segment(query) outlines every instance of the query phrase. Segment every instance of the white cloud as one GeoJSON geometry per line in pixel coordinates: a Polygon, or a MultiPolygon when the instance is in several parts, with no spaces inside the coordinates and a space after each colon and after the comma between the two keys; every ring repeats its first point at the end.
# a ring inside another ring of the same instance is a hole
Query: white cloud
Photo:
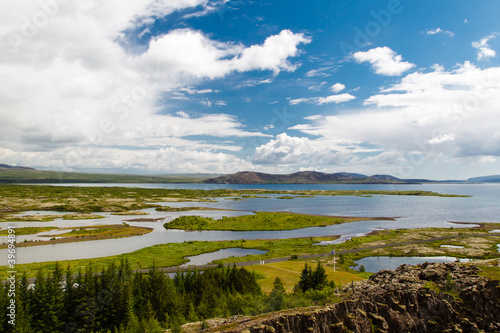
{"type": "Polygon", "coordinates": [[[413,64],[408,62],[402,61],[402,56],[397,54],[393,50],[388,47],[378,47],[365,52],[360,51],[353,54],[352,56],[354,60],[359,63],[368,62],[371,64],[375,72],[375,73],[388,76],[400,76],[405,72],[411,69],[416,66],[413,64]]]}
{"type": "Polygon", "coordinates": [[[336,83],[330,87],[330,90],[334,93],[339,93],[341,91],[345,89],[345,85],[340,83],[336,83]]]}
{"type": "MultiPolygon", "coordinates": [[[[207,144],[182,138],[191,135],[205,135],[230,138],[258,136],[268,136],[261,133],[246,131],[236,117],[220,114],[187,117],[182,111],[176,115],[168,99],[186,99],[189,95],[217,93],[210,89],[196,89],[195,85],[203,80],[221,78],[236,72],[259,70],[273,71],[274,76],[281,71],[293,71],[297,66],[288,59],[299,54],[299,45],[311,41],[302,35],[286,30],[267,38],[260,44],[245,46],[237,42],[222,42],[214,40],[200,32],[187,29],[174,30],[152,38],[149,44],[141,46],[131,44],[128,37],[145,31],[156,19],[180,10],[203,11],[209,7],[208,0],[135,0],[124,2],[116,0],[88,1],[54,1],[56,6],[47,11],[42,3],[36,0],[27,0],[20,2],[1,2],[0,7],[0,48],[7,51],[0,53],[0,76],[10,84],[0,86],[0,146],[13,151],[12,155],[22,159],[22,152],[33,152],[55,158],[61,154],[50,154],[67,146],[104,148],[109,146],[166,148],[174,147],[188,151],[207,148],[207,144]],[[47,16],[46,22],[34,22],[33,18],[47,16]]],[[[225,143],[213,147],[234,151],[238,149],[229,138],[225,143]]],[[[64,160],[59,160],[56,164],[64,165],[64,160]]],[[[207,106],[209,99],[202,99],[207,106]]]]}
{"type": "Polygon", "coordinates": [[[253,163],[258,164],[312,164],[316,165],[324,163],[327,164],[333,164],[348,157],[347,155],[333,151],[321,145],[317,145],[306,137],[295,137],[289,136],[285,133],[281,133],[273,140],[256,148],[254,156],[253,163]]]}
{"type": "Polygon", "coordinates": [[[289,102],[290,105],[297,105],[303,103],[310,103],[318,105],[333,103],[337,104],[346,102],[355,99],[355,96],[352,95],[347,93],[343,93],[345,94],[336,95],[332,95],[325,97],[317,97],[305,98],[291,99],[289,102]]]}
{"type": "Polygon", "coordinates": [[[268,37],[265,41],[263,45],[254,45],[244,49],[231,63],[231,67],[237,71],[262,70],[271,70],[277,73],[281,70],[290,71],[294,71],[297,66],[290,63],[287,59],[294,56],[298,55],[299,51],[297,47],[300,44],[305,44],[310,43],[311,39],[306,37],[302,34],[295,34],[288,30],[282,30],[280,34],[268,37]]]}
{"type": "Polygon", "coordinates": [[[321,90],[322,89],[324,85],[328,84],[328,82],[324,81],[320,82],[322,83],[315,84],[311,86],[308,87],[308,90],[317,91],[321,90]]]}
{"type": "Polygon", "coordinates": [[[480,41],[476,42],[472,42],[472,46],[478,50],[477,53],[477,60],[486,60],[490,58],[492,58],[496,56],[496,52],[492,49],[491,48],[488,43],[491,39],[495,38],[495,35],[491,35],[481,39],[480,41]]]}
{"type": "Polygon", "coordinates": [[[309,139],[304,137],[301,138],[288,136],[285,132],[277,136],[275,140],[272,140],[268,143],[256,148],[253,162],[261,164],[285,164],[298,163],[306,156],[310,154],[312,146],[309,139]]]}
{"type": "Polygon", "coordinates": [[[199,94],[217,93],[221,91],[210,89],[195,89],[195,87],[191,86],[187,87],[185,87],[178,89],[179,91],[187,93],[190,95],[199,94]]]}
{"type": "MultiPolygon", "coordinates": [[[[447,71],[438,66],[435,70],[427,73],[417,72],[407,75],[398,83],[383,89],[380,94],[372,96],[365,101],[366,108],[359,110],[351,110],[342,114],[322,116],[318,115],[307,117],[308,123],[297,125],[291,128],[318,138],[310,141],[312,146],[321,145],[339,151],[346,146],[357,149],[357,152],[366,151],[377,156],[382,152],[391,152],[394,161],[393,170],[397,170],[406,163],[413,167],[420,167],[423,162],[437,158],[441,160],[461,160],[471,164],[480,161],[492,161],[500,156],[500,132],[497,125],[500,121],[500,114],[498,110],[500,103],[500,67],[482,69],[475,67],[469,63],[465,63],[455,70],[447,71]],[[410,156],[422,156],[419,161],[410,156]]],[[[362,163],[367,157],[360,155],[357,163],[362,163]]]]}
{"type": "Polygon", "coordinates": [[[337,104],[349,101],[355,99],[353,95],[346,93],[338,95],[332,95],[325,97],[321,97],[319,98],[317,103],[320,105],[324,104],[333,103],[337,104]]]}
{"type": "Polygon", "coordinates": [[[202,106],[209,107],[213,106],[212,105],[212,102],[209,100],[205,98],[203,100],[202,98],[199,102],[202,106]]]}
{"type": "Polygon", "coordinates": [[[328,77],[332,75],[332,74],[338,70],[337,66],[325,66],[318,69],[313,69],[306,72],[306,76],[309,77],[328,77]]]}
{"type": "Polygon", "coordinates": [[[438,27],[439,28],[437,28],[433,30],[427,30],[425,33],[428,35],[444,34],[450,36],[448,37],[453,37],[456,35],[452,32],[447,30],[444,30],[438,27]]]}
{"type": "Polygon", "coordinates": [[[80,170],[87,170],[92,171],[108,169],[134,173],[144,173],[155,174],[168,172],[177,173],[188,171],[197,172],[231,173],[243,170],[255,169],[254,165],[231,154],[216,152],[209,148],[203,148],[196,150],[177,147],[167,147],[155,150],[147,149],[135,149],[131,150],[114,148],[96,147],[79,148],[75,147],[68,147],[45,152],[17,152],[12,150],[0,148],[3,163],[16,164],[20,161],[25,165],[37,166],[37,168],[63,171],[80,170]]]}
{"type": "Polygon", "coordinates": [[[183,118],[188,118],[190,117],[189,114],[185,113],[187,112],[181,111],[176,112],[177,115],[183,118]]]}

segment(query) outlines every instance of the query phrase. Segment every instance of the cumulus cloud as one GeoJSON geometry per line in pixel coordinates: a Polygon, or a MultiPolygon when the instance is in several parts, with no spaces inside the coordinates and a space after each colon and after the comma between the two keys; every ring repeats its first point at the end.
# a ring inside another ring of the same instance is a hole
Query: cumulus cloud
{"type": "Polygon", "coordinates": [[[334,93],[339,93],[341,91],[345,89],[345,85],[340,83],[336,83],[330,87],[330,90],[334,93]]]}
{"type": "Polygon", "coordinates": [[[343,93],[345,94],[336,95],[332,95],[325,97],[317,97],[305,98],[291,99],[289,102],[290,105],[297,105],[303,103],[310,103],[318,105],[333,103],[337,104],[349,101],[355,99],[355,96],[352,95],[347,93],[343,93]]]}
{"type": "Polygon", "coordinates": [[[365,52],[360,51],[353,54],[352,57],[357,63],[369,62],[376,73],[379,74],[389,76],[400,76],[405,72],[415,67],[415,65],[411,63],[402,60],[402,56],[398,54],[388,47],[378,47],[365,52]]]}
{"type": "Polygon", "coordinates": [[[492,49],[488,43],[491,39],[495,38],[495,35],[491,35],[481,39],[481,40],[476,42],[472,42],[472,46],[476,49],[477,49],[477,60],[488,60],[486,59],[492,58],[496,56],[496,52],[492,49]]]}
{"type": "MultiPolygon", "coordinates": [[[[236,117],[223,114],[201,114],[189,117],[170,108],[168,93],[173,100],[217,92],[209,89],[196,89],[195,85],[203,80],[221,78],[236,72],[253,71],[270,71],[275,75],[282,71],[294,71],[297,65],[291,62],[289,58],[299,54],[299,46],[310,41],[306,36],[285,30],[254,45],[243,45],[238,42],[220,42],[192,29],[177,29],[151,38],[146,45],[134,45],[129,37],[147,29],[156,20],[177,11],[191,10],[203,12],[216,2],[205,0],[132,0],[125,3],[117,0],[87,1],[53,1],[51,7],[37,0],[28,0],[20,2],[3,2],[0,6],[0,48],[5,51],[0,56],[0,77],[10,84],[0,85],[0,146],[15,152],[36,152],[47,155],[68,146],[91,146],[104,149],[108,146],[166,148],[171,147],[191,151],[206,147],[203,143],[183,138],[192,135],[205,135],[230,138],[235,137],[268,136],[262,133],[246,131],[236,117]]],[[[229,139],[216,148],[234,151],[234,143],[229,139]]],[[[208,99],[201,99],[206,106],[212,105],[208,99]]],[[[22,158],[22,154],[10,154],[22,158]]],[[[65,164],[62,158],[58,163],[65,164]]]]}
{"type": "Polygon", "coordinates": [[[308,138],[290,137],[285,133],[277,135],[276,139],[268,142],[268,143],[256,148],[253,162],[260,164],[291,164],[300,162],[306,156],[310,155],[312,148],[310,140],[308,138]]]}
{"type": "Polygon", "coordinates": [[[447,30],[444,30],[438,27],[439,28],[428,30],[425,33],[428,35],[444,34],[450,37],[454,37],[456,35],[452,32],[447,30]]]}
{"type": "Polygon", "coordinates": [[[273,140],[256,148],[253,160],[254,164],[313,164],[317,165],[322,163],[329,164],[334,164],[348,157],[344,154],[331,150],[326,147],[317,144],[305,137],[297,137],[289,136],[285,133],[281,133],[273,140]]]}
{"type": "Polygon", "coordinates": [[[365,100],[366,107],[362,110],[352,110],[345,114],[307,117],[308,122],[290,128],[317,137],[311,144],[323,144],[337,150],[346,145],[357,148],[361,151],[371,152],[371,161],[382,152],[392,151],[391,155],[381,155],[381,157],[393,157],[392,161],[408,160],[409,156],[420,155],[424,158],[438,157],[443,160],[482,161],[493,161],[500,156],[500,135],[497,124],[500,123],[500,114],[497,109],[500,104],[500,67],[480,69],[467,62],[454,70],[446,71],[437,65],[434,71],[413,73],[406,76],[398,83],[383,89],[380,93],[365,100]]]}
{"type": "Polygon", "coordinates": [[[209,148],[195,150],[178,147],[165,147],[157,150],[145,149],[124,149],[90,146],[92,147],[70,147],[60,148],[46,152],[19,152],[8,149],[0,148],[0,154],[4,163],[16,165],[20,159],[27,165],[36,165],[41,168],[63,171],[68,170],[83,170],[94,171],[106,169],[118,170],[134,173],[162,173],[166,170],[181,172],[188,170],[192,172],[232,173],[242,170],[255,169],[255,165],[233,155],[216,152],[209,148]],[[65,161],[62,165],[60,160],[65,161]]]}

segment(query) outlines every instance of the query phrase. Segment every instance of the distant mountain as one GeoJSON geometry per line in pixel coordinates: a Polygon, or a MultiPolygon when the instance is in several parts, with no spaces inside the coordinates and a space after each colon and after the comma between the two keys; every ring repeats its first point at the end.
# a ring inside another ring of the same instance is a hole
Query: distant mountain
{"type": "Polygon", "coordinates": [[[13,166],[5,164],[0,164],[0,168],[7,169],[12,169],[29,170],[36,170],[34,169],[29,167],[19,166],[13,166]]]}
{"type": "Polygon", "coordinates": [[[12,166],[4,164],[0,164],[0,183],[199,183],[203,180],[217,176],[217,174],[181,174],[159,175],[140,175],[118,174],[89,173],[66,172],[38,170],[28,167],[12,166]]]}
{"type": "Polygon", "coordinates": [[[470,178],[466,181],[470,182],[474,182],[493,183],[500,183],[500,175],[492,175],[490,176],[476,177],[470,178]]]}
{"type": "Polygon", "coordinates": [[[306,171],[289,174],[271,174],[247,171],[244,171],[233,174],[222,176],[215,178],[204,180],[203,183],[222,184],[321,184],[350,183],[380,184],[393,183],[397,184],[408,183],[413,183],[388,175],[381,175],[369,176],[361,174],[343,172],[330,174],[326,173],[311,171],[306,171]]]}

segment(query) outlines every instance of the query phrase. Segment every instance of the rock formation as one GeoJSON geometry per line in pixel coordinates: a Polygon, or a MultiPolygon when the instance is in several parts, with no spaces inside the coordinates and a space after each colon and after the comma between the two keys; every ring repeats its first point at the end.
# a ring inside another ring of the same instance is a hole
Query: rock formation
{"type": "Polygon", "coordinates": [[[472,265],[463,265],[454,263],[436,264],[425,263],[417,266],[402,265],[395,271],[385,270],[371,276],[367,281],[348,287],[344,290],[347,294],[343,301],[330,306],[288,310],[260,316],[256,319],[249,319],[210,331],[259,333],[270,332],[282,333],[289,332],[398,332],[451,332],[500,332],[500,290],[499,281],[491,280],[477,275],[478,268],[472,265]]]}

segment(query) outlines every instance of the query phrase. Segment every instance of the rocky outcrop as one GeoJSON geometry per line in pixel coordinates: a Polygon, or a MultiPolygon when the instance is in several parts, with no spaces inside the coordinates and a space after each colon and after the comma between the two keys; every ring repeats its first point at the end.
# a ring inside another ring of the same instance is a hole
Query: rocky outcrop
{"type": "Polygon", "coordinates": [[[382,271],[372,276],[365,282],[345,288],[348,294],[342,302],[330,306],[291,310],[265,315],[260,318],[234,324],[230,328],[218,330],[222,332],[240,332],[255,333],[274,332],[278,333],[293,332],[418,332],[500,332],[500,283],[477,275],[478,268],[472,265],[462,265],[453,263],[439,264],[425,264],[417,266],[402,265],[395,271],[382,271]]]}

